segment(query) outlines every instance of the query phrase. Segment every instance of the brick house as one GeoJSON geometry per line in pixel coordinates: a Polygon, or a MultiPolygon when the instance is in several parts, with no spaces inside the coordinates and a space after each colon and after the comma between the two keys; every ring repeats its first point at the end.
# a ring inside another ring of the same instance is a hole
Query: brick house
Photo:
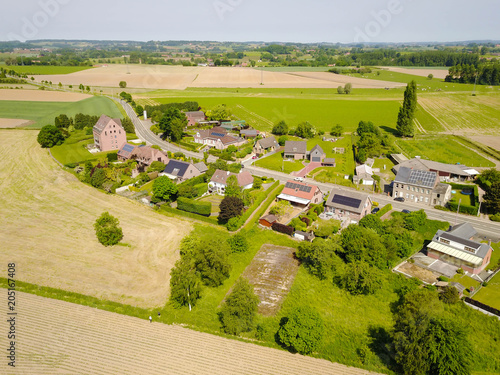
{"type": "Polygon", "coordinates": [[[311,150],[309,156],[310,161],[313,162],[323,162],[324,158],[325,160],[326,155],[322,148],[318,145],[315,145],[311,150]]]}
{"type": "Polygon", "coordinates": [[[254,147],[254,151],[257,155],[261,155],[265,153],[266,152],[271,152],[275,151],[280,147],[278,143],[275,138],[275,137],[271,136],[259,140],[255,143],[254,147]]]}
{"type": "Polygon", "coordinates": [[[121,123],[121,119],[113,119],[103,114],[96,123],[93,128],[94,144],[101,152],[119,150],[124,143],[126,143],[126,133],[121,123]]]}
{"type": "Polygon", "coordinates": [[[238,147],[245,143],[245,139],[235,136],[228,134],[227,130],[221,127],[216,127],[206,130],[198,130],[194,137],[194,142],[197,143],[204,144],[208,146],[213,147],[219,150],[225,149],[231,145],[238,147]]]}
{"type": "Polygon", "coordinates": [[[285,200],[289,201],[292,205],[301,208],[307,208],[311,203],[316,204],[323,202],[323,194],[318,186],[312,185],[305,183],[294,181],[287,181],[283,190],[277,197],[278,200],[285,200]]]}
{"type": "Polygon", "coordinates": [[[306,159],[307,155],[307,142],[305,141],[286,141],[285,143],[284,156],[285,159],[292,159],[297,160],[306,159]]]}
{"type": "Polygon", "coordinates": [[[205,115],[206,114],[202,111],[187,111],[189,112],[185,112],[186,117],[188,121],[188,126],[193,126],[197,124],[197,123],[204,122],[206,118],[205,115]]]}
{"type": "Polygon", "coordinates": [[[177,160],[170,160],[166,166],[163,172],[158,175],[162,176],[166,176],[173,180],[180,183],[194,177],[198,177],[201,173],[193,164],[177,160]]]}
{"type": "Polygon", "coordinates": [[[148,166],[155,161],[159,161],[165,164],[169,163],[169,159],[163,151],[147,146],[142,145],[138,146],[132,145],[128,143],[125,143],[118,152],[118,160],[122,161],[126,161],[131,159],[135,160],[143,165],[148,166]]]}
{"type": "Polygon", "coordinates": [[[236,176],[237,178],[239,187],[243,190],[252,188],[254,179],[252,175],[247,171],[243,171],[238,174],[232,173],[228,171],[216,170],[208,184],[208,190],[210,193],[214,193],[222,195],[225,193],[225,189],[227,185],[227,179],[231,176],[236,176]]]}
{"type": "Polygon", "coordinates": [[[461,268],[470,273],[474,274],[478,274],[482,272],[490,262],[493,249],[490,244],[481,243],[472,239],[477,235],[477,231],[468,223],[463,223],[451,227],[446,231],[438,230],[432,240],[427,246],[427,255],[432,258],[438,259],[461,268]]]}
{"type": "Polygon", "coordinates": [[[325,205],[325,214],[340,219],[348,219],[357,222],[372,211],[372,202],[367,194],[333,188],[330,194],[325,205]]]}
{"type": "Polygon", "coordinates": [[[412,169],[405,167],[400,167],[393,184],[393,198],[401,197],[414,202],[432,206],[439,205],[443,206],[451,199],[451,187],[450,185],[439,182],[439,177],[437,172],[417,169],[412,169]]]}

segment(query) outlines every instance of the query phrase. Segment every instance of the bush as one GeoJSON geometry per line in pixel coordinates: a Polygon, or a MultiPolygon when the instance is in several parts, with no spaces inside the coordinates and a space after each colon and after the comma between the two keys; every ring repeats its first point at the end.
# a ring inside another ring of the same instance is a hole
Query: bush
{"type": "Polygon", "coordinates": [[[385,206],[376,213],[377,216],[380,217],[381,217],[388,212],[392,210],[392,205],[390,204],[388,204],[385,206]]]}
{"type": "Polygon", "coordinates": [[[188,198],[182,197],[177,198],[177,208],[180,210],[189,212],[205,216],[210,216],[211,212],[212,204],[209,202],[205,202],[195,201],[188,198]]]}
{"type": "Polygon", "coordinates": [[[300,220],[308,226],[310,225],[311,221],[312,220],[308,217],[303,216],[299,218],[301,219],[300,220]]]}
{"type": "Polygon", "coordinates": [[[241,225],[241,221],[240,217],[231,217],[233,218],[229,219],[226,225],[227,229],[232,232],[237,230],[241,225]]]}
{"type": "Polygon", "coordinates": [[[227,240],[232,252],[245,252],[247,251],[249,247],[248,242],[245,236],[239,233],[232,236],[227,240]]]}
{"type": "Polygon", "coordinates": [[[463,269],[462,268],[458,268],[456,272],[458,273],[456,274],[460,274],[463,275],[465,273],[463,269]]]}
{"type": "Polygon", "coordinates": [[[291,227],[295,230],[304,231],[306,230],[308,225],[305,223],[299,218],[296,218],[292,219],[289,225],[291,227]]]}
{"type": "Polygon", "coordinates": [[[108,162],[113,162],[118,160],[117,153],[113,152],[114,153],[108,153],[106,156],[108,162]]]}
{"type": "Polygon", "coordinates": [[[282,233],[290,235],[292,235],[294,231],[294,228],[290,226],[281,224],[276,222],[272,224],[272,230],[282,233]]]}
{"type": "Polygon", "coordinates": [[[93,173],[90,179],[90,183],[93,187],[98,188],[102,188],[103,183],[106,181],[106,174],[103,168],[96,168],[93,173]]]}
{"type": "Polygon", "coordinates": [[[441,275],[441,276],[438,277],[439,282],[440,281],[447,282],[450,280],[446,277],[441,275]]]}
{"type": "Polygon", "coordinates": [[[56,145],[61,145],[64,141],[64,137],[60,130],[55,126],[51,125],[47,125],[42,127],[37,137],[38,142],[42,148],[50,148],[56,145]]]}
{"type": "Polygon", "coordinates": [[[459,294],[458,290],[454,287],[453,286],[449,286],[444,289],[444,290],[439,296],[440,300],[448,304],[454,304],[458,302],[459,300],[459,294]]]}
{"type": "Polygon", "coordinates": [[[319,345],[323,337],[324,327],[323,321],[321,317],[312,307],[306,306],[302,307],[294,308],[287,317],[282,319],[280,325],[278,332],[278,337],[280,341],[285,347],[302,354],[308,354],[315,350],[319,345]]]}
{"type": "Polygon", "coordinates": [[[489,218],[491,221],[500,222],[500,213],[496,213],[498,214],[490,215],[489,218]]]}
{"type": "Polygon", "coordinates": [[[94,227],[99,242],[105,246],[115,245],[123,238],[123,234],[122,230],[119,226],[119,222],[118,219],[112,216],[108,212],[104,212],[95,222],[94,227]]]}

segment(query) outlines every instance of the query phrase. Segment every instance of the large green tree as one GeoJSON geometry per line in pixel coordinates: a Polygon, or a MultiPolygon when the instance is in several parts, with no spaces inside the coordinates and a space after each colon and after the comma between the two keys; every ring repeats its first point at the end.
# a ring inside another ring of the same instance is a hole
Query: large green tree
{"type": "Polygon", "coordinates": [[[400,136],[405,137],[414,137],[414,126],[413,122],[415,114],[417,103],[417,87],[416,83],[413,79],[407,86],[404,93],[404,97],[403,104],[398,113],[397,126],[396,128],[400,136]]]}
{"type": "Polygon", "coordinates": [[[227,107],[223,104],[220,104],[207,111],[206,112],[206,116],[209,121],[220,121],[227,120],[231,117],[231,113],[227,107]]]}
{"type": "Polygon", "coordinates": [[[244,207],[244,203],[240,198],[236,197],[226,197],[222,201],[219,207],[220,211],[218,218],[220,224],[226,224],[231,218],[235,217],[240,216],[244,207]]]}
{"type": "Polygon", "coordinates": [[[259,301],[258,297],[254,293],[253,288],[246,279],[240,277],[235,283],[232,291],[226,299],[218,315],[224,332],[234,335],[238,335],[242,332],[247,332],[253,329],[255,316],[256,314],[259,301]]]}
{"type": "Polygon", "coordinates": [[[47,125],[42,127],[37,137],[38,143],[44,148],[50,148],[56,145],[61,145],[64,141],[64,137],[60,130],[56,127],[52,125],[47,125]]]}
{"type": "Polygon", "coordinates": [[[111,215],[107,212],[105,212],[95,221],[94,228],[99,242],[105,246],[115,245],[123,238],[123,234],[122,230],[119,225],[119,220],[111,215]]]}
{"type": "Polygon", "coordinates": [[[163,133],[164,138],[170,137],[172,140],[177,141],[182,137],[182,130],[187,124],[187,119],[184,113],[182,113],[179,109],[172,107],[168,107],[161,118],[159,122],[159,126],[163,133]]]}
{"type": "Polygon", "coordinates": [[[274,126],[272,130],[272,133],[276,135],[287,135],[288,133],[288,126],[283,120],[274,125],[274,126]]]}
{"type": "Polygon", "coordinates": [[[240,186],[239,185],[238,180],[236,175],[232,175],[227,178],[225,192],[225,196],[228,197],[237,197],[241,199],[242,194],[242,190],[240,186]]]}
{"type": "Polygon", "coordinates": [[[205,285],[215,287],[219,286],[229,277],[229,273],[231,268],[228,257],[230,250],[226,241],[221,242],[216,238],[211,238],[209,239],[203,239],[197,242],[195,249],[191,254],[194,266],[200,276],[202,281],[205,285]]]}
{"type": "Polygon", "coordinates": [[[154,198],[165,201],[170,201],[174,198],[178,191],[178,187],[171,179],[166,176],[161,176],[154,180],[152,189],[154,198]]]}
{"type": "Polygon", "coordinates": [[[171,286],[170,296],[170,300],[180,306],[189,306],[189,312],[201,296],[201,290],[200,279],[196,272],[194,265],[189,256],[177,261],[175,266],[171,271],[170,288],[171,286]]]}
{"type": "Polygon", "coordinates": [[[315,134],[314,127],[310,123],[306,121],[306,122],[299,123],[295,131],[295,135],[302,138],[313,138],[315,134]]]}
{"type": "Polygon", "coordinates": [[[353,262],[346,265],[342,273],[337,278],[339,286],[348,291],[353,295],[366,294],[364,295],[372,294],[382,287],[382,273],[376,268],[371,266],[364,262],[353,262]]]}
{"type": "Polygon", "coordinates": [[[493,214],[500,213],[500,182],[494,182],[491,186],[486,192],[483,198],[484,198],[485,205],[490,213],[493,214]]]}
{"type": "Polygon", "coordinates": [[[322,339],[324,331],[324,325],[321,316],[311,307],[305,306],[301,307],[295,308],[289,313],[287,317],[282,319],[278,333],[279,341],[285,346],[292,350],[302,354],[309,354],[318,347],[322,339]]]}

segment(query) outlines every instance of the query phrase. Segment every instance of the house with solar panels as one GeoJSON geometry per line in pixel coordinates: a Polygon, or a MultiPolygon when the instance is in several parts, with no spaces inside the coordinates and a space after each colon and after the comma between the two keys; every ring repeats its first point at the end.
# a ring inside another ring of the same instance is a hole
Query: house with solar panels
{"type": "Polygon", "coordinates": [[[333,188],[329,196],[325,205],[325,214],[336,219],[343,220],[349,220],[352,222],[357,222],[367,215],[371,213],[372,207],[372,202],[367,194],[335,188],[333,188]]]}
{"type": "Polygon", "coordinates": [[[94,143],[96,148],[97,148],[102,152],[119,150],[124,143],[126,143],[126,134],[125,130],[122,125],[120,119],[113,119],[103,114],[96,123],[93,128],[94,143]]]}
{"type": "Polygon", "coordinates": [[[393,198],[401,197],[412,202],[433,206],[438,205],[444,206],[451,199],[451,185],[440,182],[438,173],[434,171],[430,171],[405,167],[400,167],[393,184],[393,198]]]}
{"type": "Polygon", "coordinates": [[[245,143],[247,141],[240,137],[228,134],[227,130],[219,126],[210,129],[204,130],[198,130],[194,137],[194,142],[206,145],[210,147],[213,147],[219,150],[225,149],[231,145],[238,147],[245,143]]]}
{"type": "Polygon", "coordinates": [[[283,190],[277,197],[278,200],[286,200],[290,202],[293,206],[305,209],[312,203],[314,204],[323,203],[323,194],[318,186],[312,185],[305,183],[294,181],[287,181],[283,190]]]}
{"type": "Polygon", "coordinates": [[[149,166],[152,162],[157,161],[167,164],[169,162],[169,158],[167,156],[163,151],[147,146],[142,145],[140,146],[132,145],[128,143],[125,143],[118,152],[118,160],[122,161],[126,161],[132,159],[137,161],[142,166],[149,166]]]}
{"type": "Polygon", "coordinates": [[[427,246],[427,255],[432,258],[438,259],[463,269],[468,272],[474,274],[478,274],[482,272],[490,262],[493,249],[490,244],[482,243],[475,241],[473,237],[477,235],[477,231],[468,223],[463,223],[451,227],[446,231],[438,230],[432,240],[427,246]]]}
{"type": "Polygon", "coordinates": [[[202,175],[198,168],[196,168],[193,164],[182,161],[171,159],[165,167],[164,171],[159,174],[159,176],[166,176],[178,183],[182,182],[197,176],[202,175]]]}

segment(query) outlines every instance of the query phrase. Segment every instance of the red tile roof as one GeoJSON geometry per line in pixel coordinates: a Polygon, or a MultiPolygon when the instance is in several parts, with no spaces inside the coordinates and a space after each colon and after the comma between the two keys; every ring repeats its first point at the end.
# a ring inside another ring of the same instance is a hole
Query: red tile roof
{"type": "Polygon", "coordinates": [[[286,183],[288,184],[289,183],[297,185],[307,186],[311,187],[311,188],[310,192],[300,191],[302,190],[296,189],[298,188],[294,189],[285,186],[281,194],[284,194],[296,197],[305,199],[312,200],[315,194],[318,189],[318,187],[314,185],[309,185],[309,184],[296,181],[292,181],[290,180],[286,183]]]}

